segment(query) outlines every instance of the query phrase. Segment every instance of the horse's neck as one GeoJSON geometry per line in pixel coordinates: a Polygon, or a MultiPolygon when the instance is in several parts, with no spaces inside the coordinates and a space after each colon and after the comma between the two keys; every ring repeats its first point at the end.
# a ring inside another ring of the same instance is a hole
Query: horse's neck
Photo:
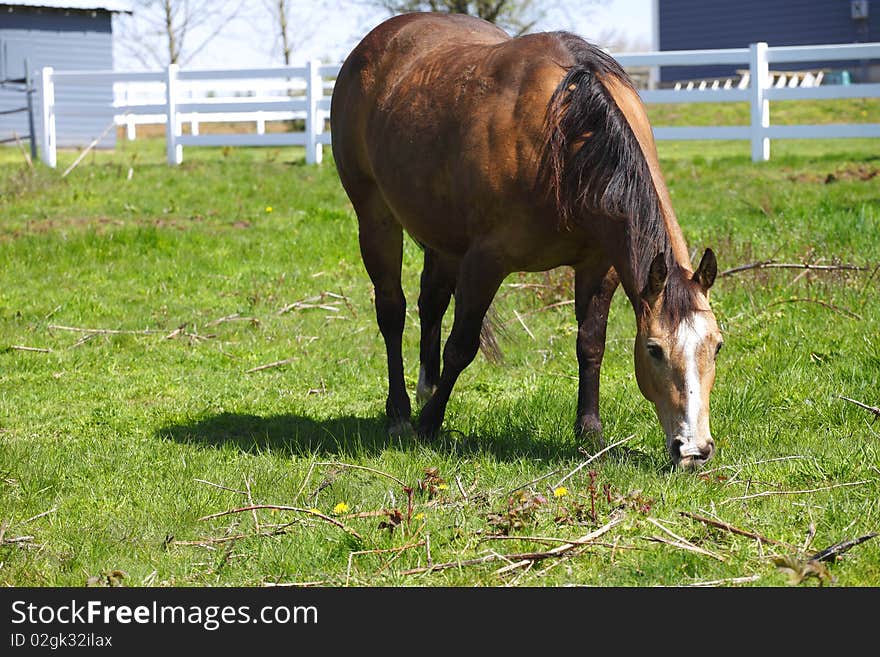
{"type": "Polygon", "coordinates": [[[643,105],[638,95],[633,93],[628,87],[614,77],[605,77],[602,82],[624,115],[639,144],[649,168],[654,186],[659,200],[664,223],[675,261],[685,270],[692,271],[688,249],[673,209],[670,196],[661,172],[653,134],[643,105]]]}

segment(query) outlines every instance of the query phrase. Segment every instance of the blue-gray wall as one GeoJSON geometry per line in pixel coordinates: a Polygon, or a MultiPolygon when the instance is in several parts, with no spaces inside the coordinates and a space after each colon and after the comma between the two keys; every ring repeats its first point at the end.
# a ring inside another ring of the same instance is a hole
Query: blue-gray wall
{"type": "MultiPolygon", "coordinates": [[[[764,41],[773,46],[813,45],[880,41],[880,0],[869,0],[869,20],[856,21],[851,18],[851,0],[739,0],[735,2],[704,0],[659,0],[659,50],[743,48],[754,42],[764,41]]],[[[682,80],[733,75],[737,66],[705,66],[701,67],[662,67],[661,81],[682,80]]],[[[862,62],[830,63],[817,62],[792,65],[787,69],[830,68],[847,68],[855,80],[866,72],[862,62]]]]}
{"type": "MultiPolygon", "coordinates": [[[[32,71],[38,73],[42,66],[51,66],[58,70],[107,70],[113,68],[112,47],[111,14],[104,10],[84,11],[13,6],[0,3],[0,79],[17,78],[23,76],[25,57],[32,71]]],[[[58,114],[56,125],[59,147],[73,147],[84,146],[100,136],[112,118],[112,112],[97,109],[81,111],[75,115],[58,114]]],[[[66,103],[83,103],[100,107],[109,106],[113,100],[112,86],[108,84],[92,85],[57,85],[56,100],[61,107],[66,103]]],[[[20,136],[28,133],[26,114],[0,115],[0,139],[11,138],[14,132],[20,136]]],[[[25,97],[21,94],[0,88],[0,110],[23,106],[25,97]]],[[[42,140],[40,121],[40,97],[35,93],[35,119],[38,143],[42,140]]],[[[99,145],[112,148],[115,144],[115,130],[110,130],[99,145]]]]}

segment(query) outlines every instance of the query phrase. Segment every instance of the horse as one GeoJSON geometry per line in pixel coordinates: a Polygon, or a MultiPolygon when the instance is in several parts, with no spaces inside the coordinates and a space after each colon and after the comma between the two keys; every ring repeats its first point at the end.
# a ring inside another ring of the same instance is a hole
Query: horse
{"type": "Polygon", "coordinates": [[[375,291],[376,320],[386,348],[388,377],[386,409],[391,434],[416,432],[429,440],[439,432],[454,384],[478,352],[488,309],[505,277],[512,273],[544,271],[563,266],[573,267],[579,379],[575,431],[581,439],[603,445],[599,405],[599,383],[610,303],[621,285],[635,313],[634,366],[640,393],[654,405],[674,467],[696,469],[715,455],[709,423],[709,398],[722,337],[707,297],[717,274],[717,257],[708,247],[694,270],[662,175],[647,113],[630,78],[614,58],[576,35],[562,31],[512,37],[491,23],[466,15],[414,13],[392,17],[371,30],[346,58],[336,79],[331,105],[332,151],[340,180],[357,216],[360,254],[375,291]],[[400,283],[404,231],[421,246],[425,254],[418,300],[420,324],[420,366],[416,397],[423,404],[414,429],[401,349],[407,303],[400,283]],[[440,359],[441,321],[454,294],[454,320],[440,359]]]}

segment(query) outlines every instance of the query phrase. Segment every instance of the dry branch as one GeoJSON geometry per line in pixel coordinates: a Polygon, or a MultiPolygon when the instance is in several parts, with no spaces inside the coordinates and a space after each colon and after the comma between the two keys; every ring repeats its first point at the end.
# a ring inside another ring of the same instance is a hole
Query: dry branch
{"type": "Polygon", "coordinates": [[[767,307],[778,305],[784,303],[799,303],[797,302],[813,303],[821,306],[854,319],[863,320],[863,317],[849,310],[821,300],[802,297],[793,297],[786,299],[781,299],[771,303],[767,307]]]}
{"type": "Polygon", "coordinates": [[[755,573],[754,575],[730,578],[708,581],[696,582],[683,585],[689,587],[714,587],[726,584],[737,584],[753,582],[759,580],[761,576],[755,573]]]}
{"type": "Polygon", "coordinates": [[[206,327],[214,326],[223,323],[235,321],[245,321],[257,326],[261,321],[255,317],[243,317],[238,313],[233,313],[233,314],[218,318],[209,322],[204,325],[206,327]]]}
{"type": "Polygon", "coordinates": [[[197,520],[203,521],[228,515],[262,509],[285,511],[291,511],[305,514],[319,518],[338,527],[351,534],[362,541],[363,537],[354,530],[335,519],[311,509],[281,505],[272,505],[260,504],[232,509],[225,511],[201,517],[197,520]]]}
{"type": "Polygon", "coordinates": [[[99,142],[102,139],[106,136],[108,132],[116,126],[115,118],[110,122],[103,131],[100,136],[94,139],[82,152],[66,170],[62,173],[61,178],[65,178],[72,170],[76,168],[85,157],[99,142]]]}
{"type": "Polygon", "coordinates": [[[857,538],[838,543],[816,553],[811,556],[809,560],[816,561],[829,561],[835,559],[840,555],[852,548],[866,541],[874,538],[880,534],[876,533],[872,533],[857,538]]]}
{"type": "Polygon", "coordinates": [[[765,260],[742,265],[725,270],[717,274],[720,276],[727,276],[745,271],[764,269],[798,269],[818,271],[866,271],[870,269],[869,267],[859,266],[850,264],[830,265],[815,265],[807,263],[779,263],[772,260],[765,260]]]}
{"type": "Polygon", "coordinates": [[[804,494],[825,491],[838,488],[861,485],[871,483],[872,480],[864,480],[862,481],[845,483],[811,489],[797,490],[764,491],[759,493],[725,499],[720,504],[725,504],[739,500],[743,500],[774,495],[789,495],[804,494]]]}
{"type": "Polygon", "coordinates": [[[754,532],[738,528],[728,523],[722,521],[718,521],[685,511],[679,511],[680,515],[684,516],[714,527],[736,534],[757,540],[763,543],[772,544],[794,549],[794,547],[786,543],[773,539],[768,538],[754,532]]]}
{"type": "Polygon", "coordinates": [[[296,357],[289,357],[291,358],[284,359],[270,363],[262,365],[246,370],[246,373],[252,373],[268,369],[280,367],[291,363],[298,359],[296,357]]]}
{"type": "Polygon", "coordinates": [[[408,486],[400,479],[394,476],[379,470],[365,466],[351,464],[332,461],[334,462],[316,462],[315,465],[324,466],[330,466],[343,468],[363,470],[369,472],[385,477],[395,482],[405,489],[408,486]]]}
{"type": "Polygon", "coordinates": [[[679,548],[696,552],[719,560],[723,562],[726,561],[723,557],[696,545],[676,534],[664,526],[657,520],[649,517],[647,520],[672,537],[675,541],[671,541],[655,536],[645,538],[648,540],[669,544],[679,548]]]}
{"type": "Polygon", "coordinates": [[[136,334],[141,335],[162,333],[161,331],[148,329],[140,330],[124,330],[114,329],[92,328],[73,327],[69,326],[50,324],[47,328],[50,330],[59,330],[92,334],[136,334]]]}
{"type": "Polygon", "coordinates": [[[44,348],[34,347],[19,345],[10,345],[9,348],[11,350],[31,352],[47,353],[51,353],[53,351],[48,348],[44,348]]]}
{"type": "Polygon", "coordinates": [[[247,492],[235,489],[218,484],[202,479],[194,478],[194,481],[212,486],[218,488],[243,495],[247,495],[247,492]]]}
{"type": "Polygon", "coordinates": [[[555,489],[559,487],[568,479],[590,463],[603,454],[615,447],[634,438],[636,434],[631,434],[630,436],[615,442],[609,445],[593,455],[560,480],[552,489],[555,489]]]}
{"type": "Polygon", "coordinates": [[[506,554],[493,553],[473,559],[444,563],[402,571],[400,575],[410,575],[481,564],[497,560],[506,561],[510,564],[495,572],[499,574],[545,559],[559,557],[576,548],[588,544],[594,539],[602,535],[624,520],[621,515],[588,535],[572,540],[547,552],[537,552],[506,554]]]}
{"type": "Polygon", "coordinates": [[[880,408],[873,406],[868,405],[853,399],[844,396],[838,395],[839,398],[854,404],[864,409],[869,411],[875,415],[875,416],[880,417],[880,408]]]}

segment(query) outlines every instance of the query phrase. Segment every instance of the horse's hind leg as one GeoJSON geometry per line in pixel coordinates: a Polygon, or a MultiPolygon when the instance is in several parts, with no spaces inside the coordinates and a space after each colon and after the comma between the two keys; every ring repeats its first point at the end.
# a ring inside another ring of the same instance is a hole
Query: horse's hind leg
{"type": "Polygon", "coordinates": [[[619,282],[617,274],[613,268],[597,273],[595,268],[577,268],[575,275],[575,306],[578,325],[577,344],[577,354],[579,369],[579,381],[577,415],[575,431],[579,438],[593,442],[603,447],[602,428],[599,413],[599,384],[601,364],[604,354],[608,316],[612,299],[619,282]]]}
{"type": "Polygon", "coordinates": [[[443,351],[443,367],[435,392],[421,411],[418,427],[419,434],[425,437],[432,437],[438,433],[452,389],[459,375],[474,359],[479,349],[481,327],[486,313],[506,273],[490,252],[474,249],[466,254],[458,269],[455,286],[455,305],[453,325],[443,351]]]}
{"type": "Polygon", "coordinates": [[[359,241],[362,258],[375,290],[375,304],[378,327],[384,339],[387,353],[388,383],[388,393],[385,410],[389,420],[389,433],[396,435],[412,433],[410,400],[405,387],[402,353],[402,336],[404,327],[406,303],[401,284],[401,274],[403,238],[402,229],[378,193],[373,190],[362,198],[353,201],[359,222],[359,241]]]}
{"type": "Polygon", "coordinates": [[[435,391],[440,375],[440,348],[442,319],[448,307],[455,285],[455,265],[449,262],[436,252],[425,247],[423,271],[421,275],[420,294],[418,304],[421,328],[420,349],[420,368],[416,396],[418,403],[423,404],[429,400],[435,391]]]}

